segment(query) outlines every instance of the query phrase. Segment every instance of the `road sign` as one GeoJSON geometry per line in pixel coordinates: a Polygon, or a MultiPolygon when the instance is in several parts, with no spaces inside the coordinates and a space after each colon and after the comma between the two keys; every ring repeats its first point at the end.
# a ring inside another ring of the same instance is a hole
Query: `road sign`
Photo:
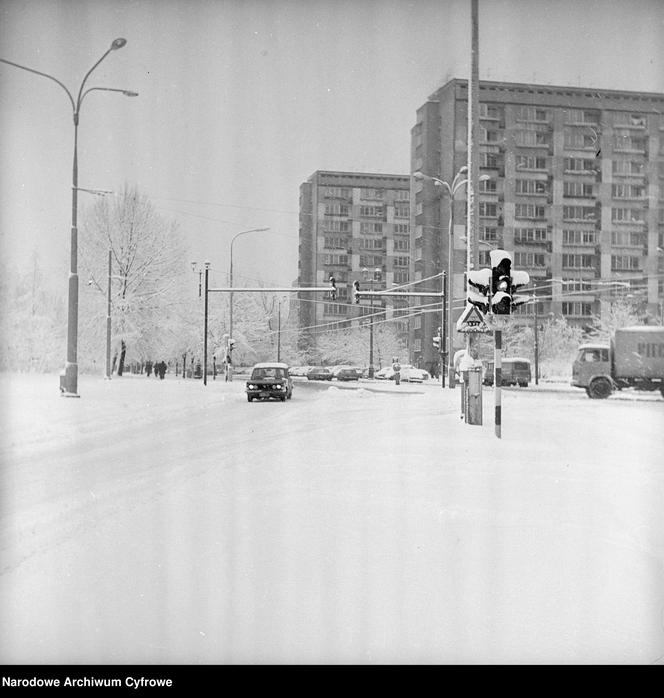
{"type": "Polygon", "coordinates": [[[485,317],[481,311],[475,305],[468,303],[464,311],[457,321],[456,325],[457,331],[464,333],[473,332],[479,332],[484,333],[491,332],[485,321],[485,317]]]}

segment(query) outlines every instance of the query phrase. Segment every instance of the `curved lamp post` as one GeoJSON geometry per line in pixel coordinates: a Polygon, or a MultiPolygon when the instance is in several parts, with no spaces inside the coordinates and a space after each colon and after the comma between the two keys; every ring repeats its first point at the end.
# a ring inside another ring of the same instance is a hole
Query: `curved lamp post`
{"type": "MultiPolygon", "coordinates": [[[[265,227],[261,228],[256,228],[242,231],[234,235],[230,244],[230,257],[229,280],[229,286],[233,288],[233,244],[237,238],[243,235],[254,232],[261,232],[269,230],[269,227],[265,227]]],[[[229,335],[231,339],[233,336],[233,293],[231,290],[229,301],[229,335]]]]}
{"type": "Polygon", "coordinates": [[[78,176],[77,145],[78,141],[78,128],[81,106],[86,95],[93,91],[118,92],[126,96],[137,96],[138,93],[123,89],[102,87],[93,87],[84,91],[85,84],[91,74],[110,52],[122,48],[126,43],[125,38],[117,38],[86,74],[80,86],[76,100],[65,85],[58,79],[50,75],[1,58],[1,62],[47,78],[58,84],[65,92],[70,100],[73,112],[74,132],[74,146],[72,176],[72,219],[70,243],[70,269],[68,287],[68,315],[67,354],[65,368],[60,375],[60,389],[63,396],[70,397],[79,397],[77,385],[78,379],[77,349],[78,327],[78,290],[79,284],[77,268],[78,246],[77,220],[78,176]]]}
{"type": "MultiPolygon", "coordinates": [[[[443,187],[448,194],[450,207],[448,229],[448,261],[447,282],[448,288],[446,292],[447,312],[443,317],[443,365],[441,369],[441,385],[445,388],[445,371],[447,370],[450,389],[455,387],[452,345],[452,314],[453,268],[454,200],[456,192],[468,182],[467,174],[468,166],[462,166],[454,177],[451,184],[441,179],[416,171],[412,176],[418,179],[427,179],[433,181],[435,185],[443,187]]],[[[489,175],[483,175],[479,177],[479,181],[485,181],[490,179],[489,175]]]]}

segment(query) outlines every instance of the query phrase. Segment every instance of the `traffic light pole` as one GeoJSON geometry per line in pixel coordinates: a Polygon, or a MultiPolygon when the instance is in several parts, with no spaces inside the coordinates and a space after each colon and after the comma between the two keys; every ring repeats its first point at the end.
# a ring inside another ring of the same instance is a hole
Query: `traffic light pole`
{"type": "Polygon", "coordinates": [[[501,397],[502,375],[502,330],[496,329],[494,331],[494,387],[495,409],[495,434],[497,438],[501,438],[501,428],[502,414],[501,397]]]}

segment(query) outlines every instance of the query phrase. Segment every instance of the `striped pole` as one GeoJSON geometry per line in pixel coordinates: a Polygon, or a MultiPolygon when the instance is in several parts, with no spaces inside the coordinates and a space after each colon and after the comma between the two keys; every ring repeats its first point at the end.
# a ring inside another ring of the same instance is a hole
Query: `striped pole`
{"type": "Polygon", "coordinates": [[[501,438],[501,395],[502,373],[501,353],[502,347],[502,331],[497,329],[494,332],[495,347],[494,350],[494,385],[495,407],[495,433],[496,437],[501,438]]]}

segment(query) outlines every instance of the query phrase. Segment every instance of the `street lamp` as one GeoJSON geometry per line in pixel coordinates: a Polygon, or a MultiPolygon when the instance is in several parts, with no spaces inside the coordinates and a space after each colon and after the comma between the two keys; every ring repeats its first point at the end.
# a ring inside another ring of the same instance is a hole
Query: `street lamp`
{"type": "MultiPolygon", "coordinates": [[[[370,299],[370,319],[369,330],[370,334],[369,353],[369,359],[368,378],[372,379],[374,375],[373,346],[373,316],[374,298],[371,294],[370,299]]],[[[369,271],[367,268],[363,268],[362,272],[364,281],[370,280],[371,285],[371,290],[373,294],[374,287],[374,281],[381,281],[382,271],[380,268],[376,267],[370,279],[369,275],[369,271]]]]}
{"type": "MultiPolygon", "coordinates": [[[[456,192],[467,183],[467,166],[462,166],[454,177],[451,184],[441,179],[417,171],[412,175],[418,179],[427,179],[433,181],[435,185],[443,187],[448,194],[450,206],[448,228],[448,270],[447,274],[448,288],[445,294],[447,301],[447,313],[443,318],[443,364],[441,368],[441,386],[445,388],[445,376],[446,366],[449,377],[449,388],[455,388],[453,360],[452,321],[453,271],[454,200],[456,192]]],[[[490,179],[489,175],[481,175],[478,181],[485,181],[490,179]]]]}
{"type": "MultiPolygon", "coordinates": [[[[243,235],[254,232],[260,232],[269,230],[269,227],[265,227],[261,228],[256,228],[242,231],[234,235],[230,244],[230,258],[229,281],[229,287],[233,288],[233,244],[237,238],[243,235]]],[[[229,336],[233,338],[233,293],[231,290],[229,300],[229,336]]]]}
{"type": "Polygon", "coordinates": [[[77,268],[78,246],[77,215],[78,173],[77,148],[78,138],[78,127],[82,103],[86,95],[92,91],[101,91],[118,92],[126,96],[137,96],[138,93],[123,89],[100,87],[92,87],[84,92],[84,87],[90,75],[110,52],[121,48],[127,43],[125,38],[116,38],[108,49],[86,74],[80,86],[76,100],[66,86],[58,79],[50,75],[1,58],[1,62],[47,78],[57,83],[65,92],[70,100],[73,112],[74,132],[74,146],[72,176],[72,219],[70,243],[70,269],[68,287],[68,317],[67,354],[65,367],[60,376],[60,391],[64,397],[79,397],[77,385],[78,381],[77,347],[78,331],[78,300],[79,282],[77,268]]]}

